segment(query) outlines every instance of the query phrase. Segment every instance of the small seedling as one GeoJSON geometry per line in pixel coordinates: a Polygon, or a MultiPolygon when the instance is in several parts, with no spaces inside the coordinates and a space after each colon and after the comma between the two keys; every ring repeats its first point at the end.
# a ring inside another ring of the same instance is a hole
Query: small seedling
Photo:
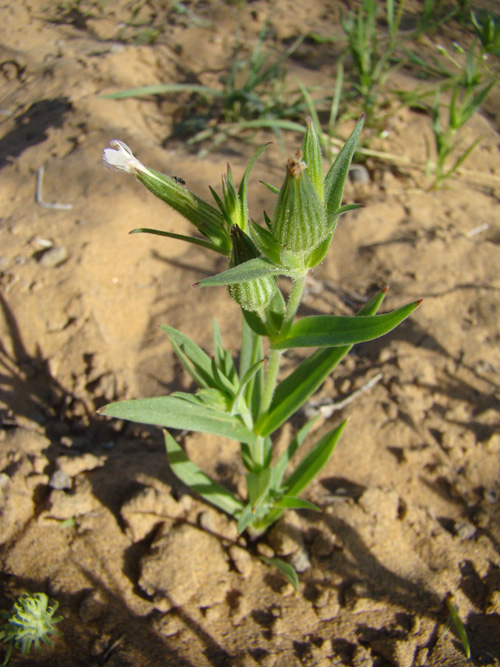
{"type": "MultiPolygon", "coordinates": [[[[303,442],[317,423],[317,417],[304,424],[280,456],[275,453],[272,438],[281,426],[306,403],[355,343],[371,340],[391,331],[418,307],[420,300],[383,315],[376,315],[387,292],[386,288],[369,300],[355,316],[315,315],[295,320],[308,273],[321,263],[329,249],[339,218],[359,205],[342,205],[343,190],[351,160],[363,126],[364,119],[360,119],[325,177],[323,173],[321,148],[313,123],[309,121],[300,152],[288,161],[282,188],[268,187],[277,195],[273,218],[264,213],[265,227],[249,219],[247,197],[250,170],[265,147],[260,148],[250,161],[239,187],[235,187],[230,167],[222,179],[222,197],[212,189],[215,207],[172,179],[141,164],[124,143],[115,140],[104,153],[105,165],[134,175],[148,189],[193,223],[203,238],[182,236],[171,232],[146,228],[133,230],[180,239],[228,257],[229,269],[196,283],[200,288],[225,286],[242,311],[242,344],[237,359],[224,346],[218,326],[213,324],[214,349],[212,357],[181,332],[169,326],[162,326],[185,370],[199,387],[195,394],[176,392],[171,395],[112,403],[99,410],[100,414],[164,427],[168,459],[173,473],[201,497],[236,519],[239,533],[248,530],[251,535],[260,535],[288,509],[320,509],[300,495],[327,464],[345,426],[345,421],[326,431],[311,449],[301,456],[303,442]],[[196,431],[234,439],[240,442],[241,461],[246,471],[246,495],[239,497],[211,478],[192,461],[167,429],[196,431]],[[280,377],[280,365],[284,351],[298,348],[318,348],[285,377],[280,377]],[[286,299],[276,277],[287,276],[292,284],[286,299]],[[290,461],[299,461],[288,471],[290,461]]],[[[286,564],[279,569],[287,576],[291,567],[286,564]]]]}
{"type": "Polygon", "coordinates": [[[61,621],[62,617],[54,615],[60,605],[56,602],[50,607],[48,597],[43,593],[29,594],[25,593],[16,600],[10,612],[0,612],[0,618],[3,622],[0,626],[0,641],[6,645],[6,654],[2,664],[7,665],[14,648],[21,650],[23,657],[29,653],[33,644],[42,654],[41,642],[52,647],[50,636],[61,634],[55,629],[55,625],[61,621]]]}

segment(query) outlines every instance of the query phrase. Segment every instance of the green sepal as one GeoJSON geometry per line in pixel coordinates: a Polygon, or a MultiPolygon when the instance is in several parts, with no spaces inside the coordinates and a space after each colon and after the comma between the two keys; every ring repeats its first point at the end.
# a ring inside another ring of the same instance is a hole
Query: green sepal
{"type": "Polygon", "coordinates": [[[421,304],[420,300],[383,315],[367,316],[314,316],[303,318],[292,325],[285,335],[274,341],[271,347],[273,349],[287,349],[299,347],[323,347],[351,345],[375,339],[389,332],[397,326],[405,319],[421,304]]]}
{"type": "Polygon", "coordinates": [[[322,157],[321,145],[312,120],[309,117],[306,121],[306,130],[302,144],[302,148],[303,156],[308,168],[308,174],[321,202],[324,202],[324,183],[322,157]]]}
{"type": "Polygon", "coordinates": [[[235,516],[243,510],[243,503],[239,500],[230,492],[212,479],[190,460],[182,448],[166,429],[164,433],[167,455],[170,467],[177,478],[181,480],[189,489],[198,494],[208,502],[231,516],[235,516]]]}
{"type": "Polygon", "coordinates": [[[325,177],[325,199],[327,215],[329,220],[335,216],[341,205],[344,187],[348,172],[364,123],[365,118],[364,115],[358,121],[349,138],[337,156],[332,166],[325,177]]]}
{"type": "Polygon", "coordinates": [[[306,269],[310,269],[315,267],[321,263],[324,259],[330,247],[333,237],[333,232],[332,232],[315,248],[304,258],[304,265],[306,269]]]}
{"type": "Polygon", "coordinates": [[[98,413],[102,415],[135,422],[154,425],[181,430],[197,431],[231,438],[241,442],[254,443],[257,436],[247,428],[238,417],[212,410],[202,405],[197,405],[185,399],[174,396],[157,397],[124,401],[109,404],[99,409],[98,413]]]}
{"type": "Polygon", "coordinates": [[[279,194],[280,189],[265,181],[261,180],[260,183],[261,183],[274,194],[279,194]]]}
{"type": "Polygon", "coordinates": [[[271,232],[257,223],[251,220],[249,227],[251,237],[259,251],[261,255],[276,265],[280,265],[280,261],[281,247],[271,232]]]}

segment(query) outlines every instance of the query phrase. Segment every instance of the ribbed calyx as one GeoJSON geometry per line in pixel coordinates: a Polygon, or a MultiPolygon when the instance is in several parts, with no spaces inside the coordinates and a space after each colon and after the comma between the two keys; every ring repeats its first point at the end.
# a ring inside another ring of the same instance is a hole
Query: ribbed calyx
{"type": "Polygon", "coordinates": [[[279,193],[272,228],[273,235],[286,253],[290,253],[300,256],[312,250],[324,240],[327,235],[327,222],[325,209],[307,171],[307,166],[302,157],[300,150],[296,156],[288,161],[286,177],[279,193]]]}
{"type": "MultiPolygon", "coordinates": [[[[275,277],[264,277],[235,284],[229,286],[229,292],[231,297],[244,309],[248,311],[258,311],[268,306],[277,288],[275,277]]],[[[261,256],[250,237],[246,234],[238,226],[234,225],[231,228],[232,249],[229,264],[231,268],[250,260],[261,256]]]]}

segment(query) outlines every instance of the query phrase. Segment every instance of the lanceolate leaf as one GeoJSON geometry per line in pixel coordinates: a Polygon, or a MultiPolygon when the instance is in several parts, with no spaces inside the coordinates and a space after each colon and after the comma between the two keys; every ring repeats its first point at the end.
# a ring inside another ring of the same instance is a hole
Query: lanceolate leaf
{"type": "Polygon", "coordinates": [[[138,228],[131,231],[130,234],[143,233],[162,236],[179,240],[203,247],[214,251],[225,256],[228,254],[226,249],[219,247],[211,242],[196,238],[164,231],[147,228],[138,228]]]}
{"type": "Polygon", "coordinates": [[[235,515],[243,510],[243,503],[237,499],[226,489],[214,481],[192,462],[188,458],[185,452],[169,433],[164,431],[165,441],[169,463],[172,470],[176,476],[180,480],[193,491],[197,493],[210,503],[232,516],[235,515]]]}
{"type": "Polygon", "coordinates": [[[344,187],[349,167],[351,163],[363,126],[365,119],[363,115],[356,125],[348,140],[338,155],[334,163],[328,172],[325,178],[325,200],[328,217],[335,215],[341,204],[344,187]]]}
{"type": "Polygon", "coordinates": [[[269,558],[261,555],[261,559],[267,564],[276,567],[285,577],[289,583],[291,583],[295,590],[298,591],[299,587],[299,581],[297,573],[293,566],[281,559],[277,558],[269,558]]]}
{"type": "Polygon", "coordinates": [[[420,300],[392,312],[383,315],[355,317],[345,316],[313,316],[304,318],[293,324],[286,336],[278,338],[272,345],[272,349],[286,349],[300,347],[324,347],[350,345],[372,340],[385,334],[393,329],[411,314],[420,304],[420,300]]]}
{"type": "Polygon", "coordinates": [[[261,359],[251,366],[240,381],[240,385],[234,398],[233,404],[234,408],[233,409],[237,408],[239,399],[242,397],[249,382],[253,379],[256,374],[262,367],[263,363],[266,359],[261,359]]]}
{"type": "Polygon", "coordinates": [[[272,275],[283,275],[283,270],[267,260],[260,258],[255,258],[227,270],[221,273],[201,280],[194,286],[207,287],[230,285],[245,282],[272,275]]]}
{"type": "Polygon", "coordinates": [[[103,415],[140,423],[156,425],[174,429],[196,431],[232,438],[242,442],[253,443],[257,436],[247,429],[238,417],[220,413],[201,405],[196,405],[181,398],[168,396],[131,400],[108,404],[97,412],[103,415]]]}
{"type": "Polygon", "coordinates": [[[244,508],[241,513],[238,519],[237,530],[238,534],[241,534],[255,519],[255,515],[251,504],[249,502],[244,508]]]}
{"type": "Polygon", "coordinates": [[[312,428],[319,418],[319,415],[305,423],[295,436],[278,460],[276,464],[272,469],[272,487],[277,493],[280,489],[283,477],[286,471],[287,466],[295,453],[302,444],[312,428]]]}
{"type": "MultiPolygon", "coordinates": [[[[258,434],[265,436],[272,433],[297,411],[320,386],[333,369],[344,357],[350,350],[352,346],[342,346],[334,348],[319,349],[306,359],[289,375],[277,386],[270,408],[257,424],[255,429],[258,434]]],[[[387,288],[374,297],[360,309],[356,316],[375,315],[385,296],[387,288]]]]}
{"type": "Polygon", "coordinates": [[[215,97],[223,97],[225,92],[197,84],[191,84],[181,83],[179,84],[160,84],[141,87],[103,95],[101,97],[108,99],[118,99],[133,98],[174,93],[190,92],[215,97]]]}
{"type": "Polygon", "coordinates": [[[258,473],[253,473],[251,472],[247,473],[246,477],[248,493],[248,499],[254,511],[267,496],[271,482],[271,469],[265,469],[258,473]]]}
{"type": "Polygon", "coordinates": [[[281,509],[309,509],[315,511],[322,511],[317,505],[306,500],[293,497],[289,496],[283,496],[280,500],[275,503],[274,507],[281,509]]]}
{"type": "Polygon", "coordinates": [[[285,480],[283,485],[286,490],[286,495],[295,497],[299,495],[325,466],[329,459],[336,445],[347,422],[345,420],[337,427],[329,432],[317,442],[307,455],[302,460],[289,477],[285,480]]]}
{"type": "Polygon", "coordinates": [[[201,387],[212,387],[216,386],[212,374],[210,357],[195,343],[185,335],[179,331],[171,327],[162,325],[160,328],[168,334],[171,343],[178,357],[186,370],[201,387]]]}
{"type": "Polygon", "coordinates": [[[238,194],[242,207],[242,212],[244,216],[244,222],[243,231],[247,232],[248,216],[248,204],[247,200],[248,190],[248,182],[250,173],[255,163],[262,153],[270,144],[264,145],[257,150],[249,162],[245,171],[238,190],[238,194]]]}

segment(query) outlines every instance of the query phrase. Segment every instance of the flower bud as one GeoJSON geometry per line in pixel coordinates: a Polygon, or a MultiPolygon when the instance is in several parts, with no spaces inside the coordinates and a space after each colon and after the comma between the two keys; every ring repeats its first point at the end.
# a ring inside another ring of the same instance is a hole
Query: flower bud
{"type": "Polygon", "coordinates": [[[130,149],[124,142],[114,140],[110,142],[111,148],[105,148],[103,156],[104,166],[116,171],[124,171],[137,177],[140,182],[151,192],[178,212],[196,227],[213,245],[221,254],[230,255],[230,241],[228,231],[221,213],[213,206],[193,193],[182,184],[166,175],[145,166],[135,157],[130,149]]]}
{"type": "Polygon", "coordinates": [[[325,209],[307,172],[307,165],[301,158],[301,154],[299,151],[296,156],[288,161],[286,177],[279,193],[273,223],[273,234],[285,253],[300,256],[316,247],[327,236],[327,223],[325,209]]]}
{"type": "MultiPolygon", "coordinates": [[[[230,295],[244,310],[251,311],[258,311],[264,308],[270,303],[277,288],[275,277],[265,277],[234,284],[229,286],[229,291],[230,295]]],[[[250,237],[246,234],[237,226],[233,225],[231,229],[232,250],[230,260],[230,268],[240,265],[249,260],[261,256],[250,237]]]]}

